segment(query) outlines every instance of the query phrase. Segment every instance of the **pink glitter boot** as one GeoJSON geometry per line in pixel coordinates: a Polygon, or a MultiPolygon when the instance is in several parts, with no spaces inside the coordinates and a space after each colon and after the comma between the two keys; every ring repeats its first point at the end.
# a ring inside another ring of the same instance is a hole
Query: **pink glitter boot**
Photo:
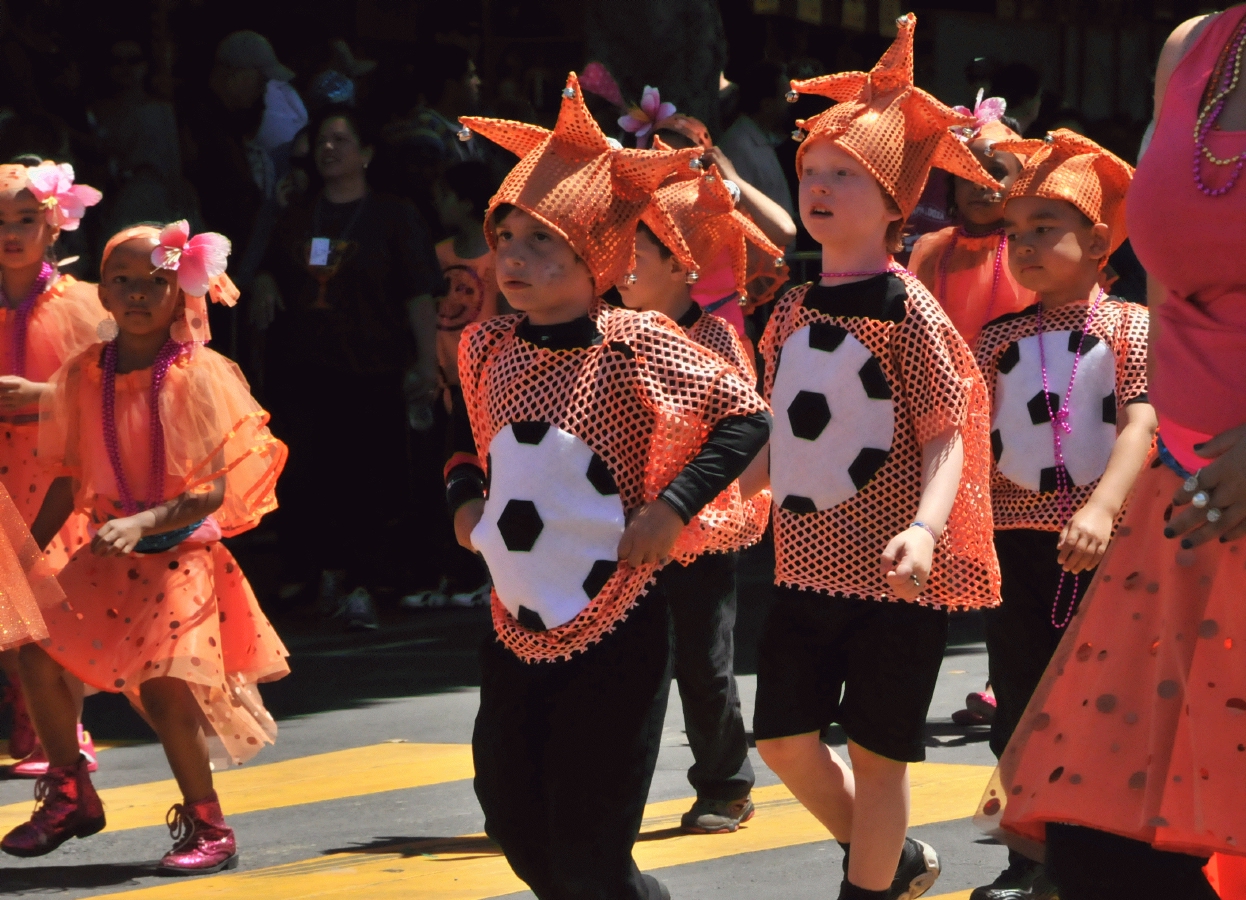
{"type": "Polygon", "coordinates": [[[188,875],[209,874],[235,868],[238,863],[234,833],[224,822],[217,796],[214,792],[207,797],[193,804],[176,804],[170,810],[166,820],[175,843],[174,848],[163,857],[158,872],[164,875],[188,875]]]}
{"type": "Polygon", "coordinates": [[[86,757],[80,757],[72,766],[52,767],[35,783],[35,797],[40,803],[29,821],[12,830],[0,843],[0,849],[13,856],[32,857],[46,855],[73,837],[83,838],[99,832],[106,825],[102,804],[89,779],[86,757]]]}

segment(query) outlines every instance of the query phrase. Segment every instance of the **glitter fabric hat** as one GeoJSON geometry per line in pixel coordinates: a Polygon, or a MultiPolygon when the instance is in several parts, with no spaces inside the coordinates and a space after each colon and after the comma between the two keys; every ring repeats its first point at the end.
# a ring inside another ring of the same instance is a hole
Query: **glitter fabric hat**
{"type": "Polygon", "coordinates": [[[1108,224],[1111,252],[1115,251],[1126,239],[1125,207],[1126,195],[1133,176],[1133,167],[1088,138],[1067,129],[1059,129],[1041,140],[1023,140],[1000,142],[994,148],[1027,157],[1024,167],[1010,188],[1006,198],[1035,197],[1065,200],[1073,205],[1094,223],[1108,224]]]}
{"type": "Polygon", "coordinates": [[[783,251],[772,243],[753,221],[736,209],[740,189],[723,177],[715,165],[690,179],[672,175],[654,193],[641,218],[662,244],[693,272],[700,273],[715,263],[725,249],[729,254],[737,292],[748,297],[751,305],[767,302],[786,279],[783,251]]]}
{"type": "Polygon", "coordinates": [[[576,75],[571,72],[564,90],[561,110],[554,130],[514,121],[474,117],[460,118],[465,130],[460,136],[466,140],[474,131],[521,157],[489,204],[485,230],[490,247],[497,248],[493,214],[499,205],[509,204],[522,209],[565,238],[590,270],[598,293],[604,292],[634,265],[634,231],[640,216],[656,188],[672,173],[686,168],[702,151],[698,148],[662,151],[627,149],[607,138],[586,108],[576,75]]]}
{"type": "Polygon", "coordinates": [[[933,165],[967,180],[999,190],[1001,186],[986,173],[963,142],[951,130],[957,127],[976,127],[974,116],[959,114],[913,84],[913,35],[917,18],[911,13],[897,19],[898,36],[870,73],[848,72],[792,82],[788,99],[794,102],[800,94],[820,95],[838,101],[834,106],[810,120],[798,120],[798,135],[805,134],[796,161],[798,176],[802,171],[803,155],[813,140],[830,139],[860,162],[879,182],[907,217],[915,208],[933,165]]]}

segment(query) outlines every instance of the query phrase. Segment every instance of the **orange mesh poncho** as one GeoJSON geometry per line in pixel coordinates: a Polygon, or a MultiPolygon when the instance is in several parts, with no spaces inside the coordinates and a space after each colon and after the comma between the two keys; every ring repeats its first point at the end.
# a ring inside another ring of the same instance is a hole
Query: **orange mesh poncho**
{"type": "Polygon", "coordinates": [[[686,167],[702,152],[700,148],[660,151],[623,149],[605,136],[585,105],[576,74],[569,74],[555,130],[508,120],[468,117],[459,119],[470,132],[477,132],[521,157],[491,201],[484,228],[491,248],[497,249],[493,212],[502,204],[514,205],[541,221],[565,238],[588,267],[599,295],[615,284],[634,264],[634,232],[641,213],[654,191],[669,174],[686,167]]]}
{"type": "Polygon", "coordinates": [[[999,189],[1000,185],[987,174],[967,147],[950,129],[977,125],[974,117],[956,112],[913,84],[913,35],[917,17],[910,13],[897,20],[898,36],[870,73],[848,72],[791,82],[792,95],[809,94],[836,99],[836,105],[814,118],[796,123],[807,135],[796,156],[797,174],[801,174],[803,154],[812,140],[830,139],[856,159],[874,176],[907,217],[915,209],[933,165],[969,181],[999,189]]]}
{"type": "Polygon", "coordinates": [[[764,364],[764,396],[776,408],[770,459],[777,584],[869,599],[894,600],[878,562],[887,543],[912,523],[922,492],[922,445],[952,427],[959,429],[965,450],[959,489],[948,522],[936,546],[931,576],[916,603],[959,610],[998,605],[1000,577],[993,544],[989,488],[990,466],[989,411],[985,386],[967,346],[924,286],[907,271],[831,288],[797,286],[779,300],[759,346],[764,364]]]}
{"type": "Polygon", "coordinates": [[[1042,401],[1042,369],[1038,349],[1039,331],[1035,308],[998,319],[983,329],[975,353],[991,399],[993,458],[991,492],[995,528],[1059,531],[1067,525],[1062,510],[1080,510],[1098,485],[1116,441],[1118,419],[1125,405],[1146,397],[1148,309],[1132,303],[1105,298],[1087,326],[1088,301],[1074,303],[1043,311],[1044,341],[1052,410],[1062,407],[1079,345],[1082,351],[1068,409],[1071,431],[1061,436],[1070,496],[1067,504],[1059,497],[1048,405],[1042,401]]]}
{"type": "Polygon", "coordinates": [[[1134,171],[1130,165],[1089,139],[1067,129],[1059,129],[1042,140],[1001,141],[994,145],[995,149],[1026,156],[1023,169],[1009,189],[1007,198],[1036,197],[1064,200],[1072,204],[1092,222],[1108,224],[1110,231],[1111,253],[1121,246],[1127,235],[1125,219],[1126,196],[1134,171]]]}
{"type": "MultiPolygon", "coordinates": [[[[732,366],[690,341],[662,315],[601,307],[593,313],[602,341],[587,347],[560,350],[540,348],[515,335],[523,316],[502,316],[467,327],[460,347],[459,370],[474,441],[488,478],[493,479],[493,443],[503,429],[517,434],[521,443],[534,444],[551,428],[588,448],[602,466],[588,474],[602,493],[617,495],[622,511],[628,513],[653,500],[696,455],[714,427],[725,418],[765,411],[766,404],[732,366]],[[537,437],[518,433],[523,425],[537,437]]],[[[524,626],[507,608],[497,592],[508,590],[495,579],[493,618],[498,637],[516,656],[528,662],[564,660],[594,644],[624,619],[659,567],[634,567],[611,560],[596,565],[584,585],[587,603],[569,622],[543,630],[524,626]]],[[[682,532],[672,556],[685,564],[701,553],[736,549],[739,534],[696,517],[682,532]]],[[[538,514],[541,494],[557,489],[551,484],[534,484],[531,500],[522,500],[538,514]]],[[[556,544],[542,566],[561,567],[556,544]]],[[[489,500],[501,495],[500,484],[490,483],[489,500]]],[[[727,510],[733,520],[743,519],[742,510],[727,510]]],[[[487,503],[484,524],[491,514],[487,503]]]]}

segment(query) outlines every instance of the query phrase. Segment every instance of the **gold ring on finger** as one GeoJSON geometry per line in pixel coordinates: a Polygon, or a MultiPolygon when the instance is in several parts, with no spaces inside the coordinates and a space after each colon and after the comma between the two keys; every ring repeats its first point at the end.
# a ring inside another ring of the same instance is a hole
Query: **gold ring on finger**
{"type": "Polygon", "coordinates": [[[1210,500],[1210,496],[1208,492],[1204,490],[1199,490],[1191,497],[1191,503],[1195,508],[1202,509],[1208,506],[1210,500]]]}
{"type": "Polygon", "coordinates": [[[1217,523],[1222,517],[1223,513],[1221,509],[1213,507],[1206,509],[1206,518],[1209,523],[1217,523]]]}

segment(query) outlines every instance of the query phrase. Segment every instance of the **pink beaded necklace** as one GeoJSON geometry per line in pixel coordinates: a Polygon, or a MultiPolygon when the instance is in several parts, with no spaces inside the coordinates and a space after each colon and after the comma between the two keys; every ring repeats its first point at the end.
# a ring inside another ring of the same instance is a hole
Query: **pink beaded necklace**
{"type": "Polygon", "coordinates": [[[166,471],[164,433],[159,414],[159,398],[160,390],[170,367],[185,348],[184,344],[170,339],[162,346],[153,364],[149,402],[150,424],[150,470],[148,480],[148,502],[142,507],[135,501],[122,465],[117,433],[115,410],[118,348],[115,339],[105,345],[103,360],[102,404],[103,408],[103,437],[125,515],[134,515],[141,509],[150,508],[163,501],[166,471]]]}
{"type": "Polygon", "coordinates": [[[1211,95],[1202,106],[1194,128],[1194,150],[1193,173],[1196,186],[1207,196],[1216,197],[1224,195],[1234,187],[1246,164],[1246,151],[1228,159],[1221,159],[1212,154],[1206,143],[1206,137],[1212,131],[1222,112],[1226,99],[1237,88],[1241,74],[1243,53],[1246,48],[1246,18],[1238,26],[1221,55],[1207,89],[1211,95]],[[1221,167],[1234,166],[1227,181],[1221,188],[1212,189],[1203,181],[1202,170],[1204,158],[1213,165],[1221,167]]]}
{"type": "Polygon", "coordinates": [[[947,297],[948,264],[960,238],[989,237],[1000,237],[996,246],[993,265],[993,278],[990,298],[983,323],[992,321],[992,316],[1002,275],[1005,230],[1001,228],[979,235],[971,235],[959,226],[953,231],[952,237],[940,260],[937,298],[942,303],[947,297]]]}
{"type": "MultiPolygon", "coordinates": [[[[24,299],[14,310],[14,317],[12,339],[12,362],[13,370],[11,374],[24,377],[26,373],[26,343],[29,317],[36,302],[45,291],[55,275],[56,270],[49,262],[43,262],[40,271],[24,299]]],[[[7,308],[8,299],[0,285],[0,302],[7,308]]]]}
{"type": "MultiPolygon", "coordinates": [[[[1052,430],[1057,489],[1060,505],[1060,522],[1067,523],[1072,517],[1071,493],[1064,461],[1061,432],[1072,435],[1072,428],[1068,421],[1070,402],[1081,357],[1083,345],[1097,309],[1105,295],[1105,291],[1101,287],[1088,311],[1074,359],[1067,389],[1059,409],[1052,410],[1043,336],[1044,330],[1041,302],[1037,308],[1038,339],[1044,398],[1052,430]]],[[[1051,624],[1058,629],[1064,629],[1071,620],[1078,595],[1076,575],[1074,579],[1072,597],[1063,620],[1058,623],[1056,619],[1064,582],[1067,572],[1062,570],[1051,612],[1051,624]]]]}
{"type": "Polygon", "coordinates": [[[885,269],[880,271],[833,272],[820,272],[820,278],[832,278],[873,277],[884,274],[905,272],[905,268],[897,263],[893,262],[885,269]]]}

